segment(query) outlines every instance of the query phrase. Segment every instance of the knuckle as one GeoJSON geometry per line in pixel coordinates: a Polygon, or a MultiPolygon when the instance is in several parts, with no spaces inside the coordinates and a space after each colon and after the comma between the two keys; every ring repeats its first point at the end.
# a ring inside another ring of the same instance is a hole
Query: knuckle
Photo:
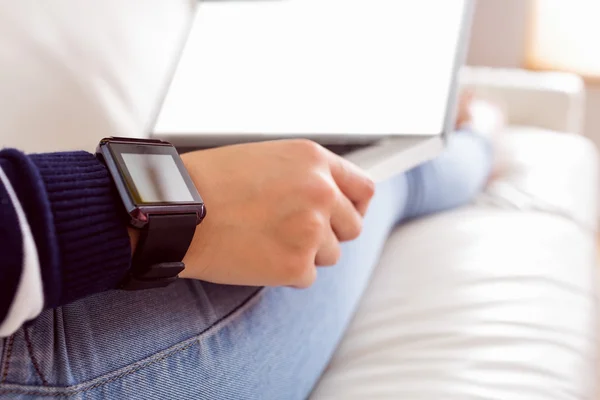
{"type": "Polygon", "coordinates": [[[362,231],[362,220],[358,219],[355,221],[349,222],[344,228],[341,232],[339,232],[337,236],[340,241],[351,241],[357,239],[360,235],[362,231]]]}
{"type": "Polygon", "coordinates": [[[314,162],[314,161],[321,162],[324,158],[323,149],[320,145],[313,141],[306,139],[298,139],[294,141],[294,145],[303,156],[307,159],[314,162]]]}
{"type": "Polygon", "coordinates": [[[288,279],[289,284],[295,287],[302,288],[307,288],[311,286],[316,279],[316,269],[313,265],[300,258],[295,261],[289,264],[287,269],[288,271],[288,279]]]}
{"type": "Polygon", "coordinates": [[[325,222],[323,217],[320,213],[311,210],[305,213],[302,218],[302,225],[304,228],[302,234],[308,239],[312,242],[319,240],[322,235],[325,226],[325,222]]]}
{"type": "Polygon", "coordinates": [[[312,286],[315,282],[317,278],[317,272],[315,267],[311,266],[310,268],[306,270],[305,274],[302,275],[296,285],[299,289],[307,289],[312,286]]]}
{"type": "Polygon", "coordinates": [[[318,254],[315,261],[317,265],[323,267],[328,266],[332,266],[337,265],[341,258],[341,250],[338,245],[337,247],[328,249],[326,254],[318,254]]]}
{"type": "Polygon", "coordinates": [[[332,182],[321,174],[319,173],[315,173],[308,184],[307,192],[310,197],[316,204],[321,205],[326,207],[330,206],[336,202],[337,198],[337,192],[336,188],[332,182]]]}
{"type": "Polygon", "coordinates": [[[303,213],[302,217],[303,223],[306,228],[309,232],[316,232],[321,230],[324,222],[322,217],[318,211],[312,210],[308,210],[303,213]]]}
{"type": "Polygon", "coordinates": [[[331,249],[331,259],[329,260],[330,264],[328,265],[334,265],[338,263],[340,261],[341,257],[341,247],[338,245],[331,249]]]}
{"type": "Polygon", "coordinates": [[[281,240],[286,242],[289,247],[291,258],[284,261],[288,262],[296,262],[297,258],[307,257],[307,254],[317,248],[323,237],[327,221],[323,214],[313,208],[307,208],[296,212],[286,223],[286,228],[278,232],[281,236],[281,240]]]}
{"type": "Polygon", "coordinates": [[[317,247],[323,235],[325,224],[325,219],[321,213],[314,209],[306,209],[296,213],[290,220],[288,226],[284,232],[286,239],[290,242],[290,246],[294,249],[294,257],[302,257],[308,252],[317,247]]]}
{"type": "Polygon", "coordinates": [[[352,240],[357,239],[360,235],[362,231],[362,219],[358,218],[356,218],[354,222],[350,224],[349,228],[348,229],[348,235],[347,240],[352,240]]]}

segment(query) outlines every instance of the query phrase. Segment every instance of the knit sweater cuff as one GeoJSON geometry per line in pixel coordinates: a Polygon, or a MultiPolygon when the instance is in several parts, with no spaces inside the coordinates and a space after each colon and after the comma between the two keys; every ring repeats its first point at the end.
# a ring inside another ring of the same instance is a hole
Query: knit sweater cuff
{"type": "Polygon", "coordinates": [[[105,166],[90,153],[82,152],[31,154],[31,159],[38,169],[45,186],[53,216],[59,250],[62,288],[58,304],[47,304],[46,307],[53,307],[65,304],[89,295],[115,288],[128,271],[131,258],[131,247],[122,210],[123,206],[105,166]]]}

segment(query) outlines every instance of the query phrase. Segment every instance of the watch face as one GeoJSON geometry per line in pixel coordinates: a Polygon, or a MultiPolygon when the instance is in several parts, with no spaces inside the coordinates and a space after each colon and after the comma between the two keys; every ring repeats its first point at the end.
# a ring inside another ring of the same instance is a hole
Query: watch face
{"type": "Polygon", "coordinates": [[[109,147],[115,163],[120,172],[121,177],[131,197],[132,202],[137,206],[178,204],[202,203],[202,200],[188,174],[175,148],[171,146],[142,144],[116,143],[111,143],[109,147]]]}

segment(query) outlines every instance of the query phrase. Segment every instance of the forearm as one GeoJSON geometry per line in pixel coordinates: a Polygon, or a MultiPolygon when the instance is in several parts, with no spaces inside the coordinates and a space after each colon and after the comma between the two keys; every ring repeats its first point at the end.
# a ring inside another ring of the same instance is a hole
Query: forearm
{"type": "Polygon", "coordinates": [[[4,177],[1,207],[2,215],[2,236],[0,270],[0,284],[3,294],[0,298],[0,334],[5,335],[13,331],[26,321],[35,317],[44,308],[53,308],[99,292],[114,288],[127,272],[131,257],[131,247],[125,221],[120,214],[121,206],[105,167],[90,154],[82,152],[45,154],[26,156],[14,150],[0,151],[0,167],[4,177]],[[19,295],[24,287],[29,289],[28,296],[39,296],[41,307],[18,308],[19,295]]]}

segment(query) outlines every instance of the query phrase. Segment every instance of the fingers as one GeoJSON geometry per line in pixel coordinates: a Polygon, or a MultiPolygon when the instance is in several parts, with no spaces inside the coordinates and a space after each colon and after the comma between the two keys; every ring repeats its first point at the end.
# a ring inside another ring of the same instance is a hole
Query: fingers
{"type": "Polygon", "coordinates": [[[360,215],[364,216],[367,210],[370,201],[374,194],[375,188],[375,184],[362,170],[352,163],[328,151],[327,151],[330,170],[333,177],[337,185],[342,192],[351,202],[360,215]]]}
{"type": "Polygon", "coordinates": [[[337,238],[340,242],[354,240],[359,236],[362,229],[362,216],[349,199],[340,193],[338,197],[337,203],[334,207],[331,213],[331,227],[337,238]]]}
{"type": "Polygon", "coordinates": [[[359,236],[362,229],[362,218],[349,199],[340,192],[337,197],[337,201],[331,213],[330,226],[324,228],[325,230],[323,242],[315,257],[315,266],[331,266],[337,264],[341,255],[340,242],[348,241],[355,239],[359,236]]]}
{"type": "Polygon", "coordinates": [[[306,268],[301,275],[298,280],[294,281],[294,283],[287,286],[294,288],[300,289],[304,289],[308,288],[312,286],[316,280],[317,276],[317,270],[315,266],[311,265],[306,268]]]}
{"type": "Polygon", "coordinates": [[[325,235],[323,243],[319,249],[315,257],[315,266],[332,266],[336,264],[339,260],[341,253],[340,245],[335,233],[330,229],[325,235]]]}

